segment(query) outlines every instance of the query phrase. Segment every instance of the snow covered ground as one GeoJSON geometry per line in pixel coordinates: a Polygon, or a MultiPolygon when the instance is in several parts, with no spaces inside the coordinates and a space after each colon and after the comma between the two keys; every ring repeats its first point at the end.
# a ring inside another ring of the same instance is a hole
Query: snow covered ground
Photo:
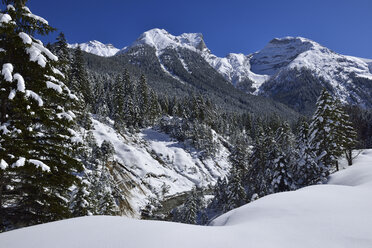
{"type": "Polygon", "coordinates": [[[110,217],[106,216],[84,217],[30,227],[0,234],[0,247],[13,248],[42,248],[77,247],[82,248],[123,247],[127,248],[144,247],[158,248],[171,247],[185,248],[206,247],[221,247],[290,248],[315,248],[319,247],[332,248],[354,248],[372,248],[372,150],[366,150],[358,156],[354,165],[332,175],[327,185],[310,186],[294,192],[279,193],[267,196],[225,214],[213,221],[212,226],[207,227],[165,222],[137,220],[123,217],[110,217]]]}
{"type": "Polygon", "coordinates": [[[148,202],[149,197],[154,197],[160,199],[168,197],[189,191],[194,187],[205,187],[211,184],[215,184],[218,178],[224,176],[228,173],[230,166],[228,159],[229,153],[227,149],[221,145],[218,153],[213,158],[203,159],[199,159],[197,151],[192,152],[192,147],[188,147],[183,143],[174,140],[167,135],[151,128],[143,130],[138,135],[128,136],[119,135],[111,125],[105,124],[95,119],[92,119],[94,128],[93,133],[99,146],[105,140],[111,142],[115,149],[114,160],[118,162],[121,166],[118,171],[118,175],[119,181],[126,181],[131,180],[136,187],[129,187],[130,194],[125,197],[134,211],[134,215],[129,213],[128,216],[137,217],[140,211],[140,208],[145,206],[148,202]],[[167,187],[166,193],[162,190],[167,187]],[[125,170],[121,169],[125,166],[125,170]]]}

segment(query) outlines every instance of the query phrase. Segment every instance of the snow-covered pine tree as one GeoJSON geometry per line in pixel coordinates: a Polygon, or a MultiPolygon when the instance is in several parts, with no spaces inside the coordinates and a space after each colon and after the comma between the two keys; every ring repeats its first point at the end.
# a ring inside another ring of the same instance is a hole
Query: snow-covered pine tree
{"type": "Polygon", "coordinates": [[[309,143],[308,137],[309,133],[309,126],[307,122],[303,122],[300,128],[299,133],[297,140],[295,163],[294,174],[295,180],[298,187],[303,187],[315,184],[319,182],[325,181],[325,169],[321,163],[318,164],[316,161],[316,155],[311,147],[309,143]]]}
{"type": "Polygon", "coordinates": [[[0,12],[0,55],[1,67],[0,83],[1,87],[0,94],[1,103],[0,112],[0,159],[3,176],[0,197],[0,212],[2,229],[24,226],[66,218],[70,216],[68,198],[70,193],[69,189],[77,180],[75,173],[81,170],[82,166],[72,155],[74,147],[74,132],[71,128],[74,123],[74,114],[69,103],[76,98],[70,91],[63,82],[64,76],[56,67],[58,58],[43,46],[42,42],[32,37],[34,34],[45,35],[54,30],[45,19],[33,14],[25,5],[27,0],[2,0],[7,8],[0,12]]]}
{"type": "Polygon", "coordinates": [[[296,187],[293,178],[293,171],[294,163],[293,159],[295,154],[294,143],[294,136],[291,131],[290,127],[288,123],[284,123],[277,130],[275,142],[272,143],[272,150],[274,157],[274,161],[272,161],[273,168],[269,168],[272,174],[271,176],[271,191],[275,193],[277,192],[288,191],[296,189],[296,187]]]}
{"type": "Polygon", "coordinates": [[[208,210],[210,210],[215,214],[219,214],[223,213],[223,209],[224,209],[227,202],[227,183],[226,178],[223,178],[219,177],[216,184],[214,188],[214,197],[212,201],[208,206],[208,210]]]}
{"type": "Polygon", "coordinates": [[[336,116],[334,110],[334,101],[330,95],[327,90],[323,89],[320,96],[317,101],[316,106],[316,110],[314,114],[311,122],[309,126],[309,143],[317,157],[317,163],[321,163],[328,171],[336,164],[336,160],[342,150],[338,143],[338,128],[336,116]]]}
{"type": "Polygon", "coordinates": [[[154,124],[155,122],[161,114],[161,107],[158,100],[158,97],[154,90],[150,89],[150,105],[149,116],[149,120],[150,124],[154,124]]]}
{"type": "Polygon", "coordinates": [[[349,116],[344,110],[340,101],[336,100],[334,104],[334,111],[336,116],[337,122],[336,124],[338,128],[337,131],[338,131],[337,138],[337,144],[343,149],[340,151],[344,153],[350,167],[352,164],[353,157],[352,152],[356,145],[357,141],[357,134],[353,127],[349,116]]]}
{"type": "Polygon", "coordinates": [[[247,202],[247,199],[245,190],[242,184],[242,170],[234,166],[232,166],[228,177],[227,192],[226,191],[227,195],[226,203],[227,203],[224,207],[224,212],[226,212],[241,206],[247,202]]]}
{"type": "Polygon", "coordinates": [[[138,97],[139,97],[138,101],[140,112],[139,114],[140,124],[141,127],[145,127],[147,125],[148,121],[148,117],[150,110],[149,88],[147,84],[147,81],[144,75],[141,75],[138,86],[138,97]]]}
{"type": "Polygon", "coordinates": [[[69,72],[69,86],[74,94],[79,96],[77,119],[78,124],[88,130],[91,129],[91,125],[92,125],[89,113],[93,104],[94,104],[91,85],[90,85],[87,74],[84,64],[83,55],[79,46],[74,52],[73,60],[71,64],[71,68],[69,72]]]}
{"type": "Polygon", "coordinates": [[[198,209],[197,202],[197,197],[198,199],[197,193],[195,188],[193,188],[184,205],[182,213],[182,222],[185,223],[192,224],[196,224],[197,222],[197,213],[198,209]]]}
{"type": "Polygon", "coordinates": [[[80,94],[82,99],[83,99],[86,106],[85,105],[86,108],[93,103],[94,98],[92,94],[93,90],[91,85],[88,79],[88,77],[84,64],[83,53],[79,45],[74,51],[73,62],[72,60],[70,74],[69,73],[70,78],[70,87],[72,91],[76,94],[80,94]]]}
{"type": "Polygon", "coordinates": [[[61,32],[56,38],[57,40],[54,44],[53,51],[58,58],[59,60],[59,66],[57,66],[57,70],[58,68],[65,76],[65,81],[67,82],[70,80],[67,78],[70,67],[69,63],[70,59],[68,47],[66,39],[64,33],[61,32]]]}
{"type": "MultiPolygon", "coordinates": [[[[250,185],[250,190],[252,195],[256,194],[260,197],[264,196],[264,195],[268,194],[268,183],[266,175],[267,161],[269,159],[270,149],[274,141],[273,136],[270,130],[268,132],[264,133],[261,127],[259,127],[256,132],[255,137],[252,153],[250,160],[251,165],[249,170],[244,180],[248,184],[250,185]]],[[[251,197],[250,195],[247,197],[251,197]]]]}
{"type": "Polygon", "coordinates": [[[120,131],[124,130],[125,126],[124,121],[124,83],[121,77],[119,76],[118,76],[115,81],[113,88],[113,118],[115,122],[114,126],[116,130],[120,131]]]}

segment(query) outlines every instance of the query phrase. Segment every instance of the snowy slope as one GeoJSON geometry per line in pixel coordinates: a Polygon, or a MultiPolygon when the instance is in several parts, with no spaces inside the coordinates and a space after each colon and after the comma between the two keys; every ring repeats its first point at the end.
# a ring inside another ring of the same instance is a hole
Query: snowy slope
{"type": "Polygon", "coordinates": [[[206,159],[202,160],[198,157],[196,152],[188,152],[190,149],[183,144],[172,140],[168,135],[159,132],[153,129],[145,129],[139,135],[129,136],[124,136],[120,135],[109,125],[105,124],[93,119],[94,130],[93,132],[99,146],[105,140],[110,141],[113,145],[115,149],[115,160],[121,165],[125,167],[123,171],[121,166],[118,169],[118,177],[125,181],[130,179],[136,187],[129,189],[130,193],[128,199],[135,212],[134,216],[138,215],[140,208],[146,205],[149,197],[163,198],[189,191],[195,186],[204,187],[217,181],[218,177],[226,175],[230,166],[228,162],[228,153],[227,149],[221,146],[220,153],[216,155],[213,159],[206,159]],[[166,194],[162,195],[162,187],[166,186],[169,190],[166,194]]]}
{"type": "Polygon", "coordinates": [[[108,57],[113,56],[119,52],[121,50],[117,48],[116,48],[111,44],[104,44],[98,41],[94,40],[86,43],[77,44],[79,43],[72,44],[68,44],[68,47],[71,48],[78,48],[76,47],[80,46],[81,50],[86,52],[89,53],[104,57],[108,57]]]}
{"type": "Polygon", "coordinates": [[[316,247],[337,248],[372,248],[372,197],[372,150],[367,150],[360,155],[353,166],[332,175],[327,185],[310,186],[294,192],[289,192],[270,195],[229,212],[215,220],[210,227],[206,227],[155,221],[144,221],[118,217],[99,216],[78,218],[30,227],[0,234],[0,243],[2,247],[13,248],[23,248],[76,247],[83,248],[120,247],[132,248],[147,247],[157,248],[170,247],[188,248],[207,247],[224,248],[229,247],[282,248],[312,248],[316,247]]]}
{"type": "Polygon", "coordinates": [[[231,82],[234,86],[238,86],[242,81],[248,80],[252,81],[252,87],[257,90],[262,84],[270,78],[270,75],[261,74],[257,74],[251,71],[251,67],[250,63],[251,55],[238,54],[232,53],[229,54],[225,57],[221,58],[209,53],[204,53],[203,56],[208,63],[226,79],[231,82]]]}
{"type": "MultiPolygon", "coordinates": [[[[263,49],[252,55],[250,62],[252,71],[258,74],[266,74],[271,75],[270,81],[262,86],[259,93],[265,95],[274,97],[278,96],[281,101],[285,103],[290,102],[292,98],[302,95],[308,94],[308,92],[298,92],[293,95],[289,92],[295,92],[297,88],[304,87],[305,91],[314,88],[324,87],[331,91],[333,95],[345,103],[356,104],[367,107],[371,105],[371,97],[370,92],[365,90],[369,88],[372,81],[372,75],[367,60],[339,54],[311,40],[300,37],[286,37],[279,39],[274,39],[263,49]],[[312,84],[306,85],[299,85],[293,89],[291,85],[302,82],[296,79],[301,76],[303,69],[311,73],[312,80],[312,84]],[[280,97],[287,95],[286,100],[280,97]]],[[[301,98],[296,101],[301,103],[301,98]]]]}

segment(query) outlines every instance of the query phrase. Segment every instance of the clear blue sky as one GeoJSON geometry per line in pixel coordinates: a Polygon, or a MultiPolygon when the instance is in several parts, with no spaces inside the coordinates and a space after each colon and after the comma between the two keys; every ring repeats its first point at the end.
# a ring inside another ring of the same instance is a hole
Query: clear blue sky
{"type": "Polygon", "coordinates": [[[37,14],[47,19],[51,25],[64,32],[70,43],[83,42],[95,39],[105,43],[111,43],[120,48],[131,44],[141,33],[152,28],[163,28],[176,35],[186,32],[198,32],[203,33],[206,44],[215,55],[223,56],[230,52],[241,52],[246,54],[262,49],[273,37],[296,36],[302,36],[316,41],[339,53],[361,57],[372,58],[372,0],[223,0],[186,0],[182,1],[172,0],[106,0],[102,1],[90,0],[29,0],[28,5],[33,13],[37,14]]]}

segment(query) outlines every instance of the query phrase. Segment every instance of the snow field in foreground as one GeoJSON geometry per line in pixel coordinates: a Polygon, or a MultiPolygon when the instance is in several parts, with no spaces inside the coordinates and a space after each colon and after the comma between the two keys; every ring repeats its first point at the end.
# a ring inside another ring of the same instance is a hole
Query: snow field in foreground
{"type": "Polygon", "coordinates": [[[161,248],[168,247],[188,248],[193,247],[261,247],[310,248],[323,247],[372,248],[372,150],[367,150],[359,155],[353,166],[332,175],[327,185],[319,185],[307,187],[293,192],[280,193],[267,196],[225,214],[213,221],[211,226],[206,227],[164,222],[138,220],[121,217],[100,216],[76,218],[17,230],[0,234],[0,247],[13,248],[21,248],[77,247],[81,248],[122,247],[128,248],[141,247],[161,248]]]}

